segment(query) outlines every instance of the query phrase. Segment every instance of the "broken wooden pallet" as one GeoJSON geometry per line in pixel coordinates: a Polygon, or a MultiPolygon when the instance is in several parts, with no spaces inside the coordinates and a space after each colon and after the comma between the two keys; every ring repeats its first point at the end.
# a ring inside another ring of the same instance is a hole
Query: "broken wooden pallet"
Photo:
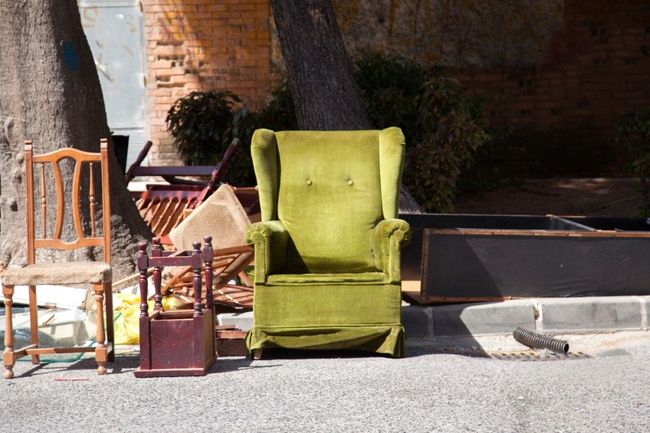
{"type": "MultiPolygon", "coordinates": [[[[214,303],[235,308],[243,308],[248,309],[252,308],[253,292],[253,282],[247,274],[246,269],[253,261],[253,249],[245,245],[241,246],[214,250],[213,271],[213,285],[214,303]],[[242,284],[230,283],[238,276],[242,284]]],[[[166,294],[175,293],[193,297],[193,275],[191,267],[185,266],[174,272],[170,278],[163,282],[162,292],[166,294]]]]}

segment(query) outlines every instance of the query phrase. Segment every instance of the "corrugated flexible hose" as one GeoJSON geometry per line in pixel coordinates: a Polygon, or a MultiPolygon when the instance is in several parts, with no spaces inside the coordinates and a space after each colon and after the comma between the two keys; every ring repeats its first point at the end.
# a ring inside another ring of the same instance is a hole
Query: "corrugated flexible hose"
{"type": "Polygon", "coordinates": [[[543,349],[547,349],[553,352],[567,354],[569,351],[569,345],[567,341],[545,336],[517,326],[513,333],[515,340],[523,344],[532,348],[543,349]]]}

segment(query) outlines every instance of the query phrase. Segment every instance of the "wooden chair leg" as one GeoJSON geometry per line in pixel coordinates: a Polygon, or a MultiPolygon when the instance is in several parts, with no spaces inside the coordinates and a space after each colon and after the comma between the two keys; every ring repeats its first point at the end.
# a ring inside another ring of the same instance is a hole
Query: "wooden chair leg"
{"type": "MultiPolygon", "coordinates": [[[[32,285],[28,286],[29,292],[29,299],[30,321],[30,329],[31,343],[37,347],[39,343],[38,330],[38,309],[37,302],[36,287],[32,285]]],[[[40,363],[40,359],[39,355],[31,355],[32,364],[37,365],[40,363]]]]}
{"type": "Polygon", "coordinates": [[[4,378],[9,379],[14,378],[13,367],[15,362],[14,355],[14,349],[12,317],[12,299],[14,290],[14,286],[3,285],[3,291],[5,311],[5,331],[4,340],[5,348],[3,354],[3,363],[5,367],[4,378]]]}
{"type": "Polygon", "coordinates": [[[95,293],[96,309],[97,318],[96,319],[96,347],[95,351],[96,361],[98,365],[97,372],[100,375],[106,374],[107,371],[106,366],[107,356],[105,344],[104,319],[103,309],[104,311],[104,285],[101,283],[97,283],[92,285],[95,293]]]}
{"type": "Polygon", "coordinates": [[[114,328],[113,319],[113,310],[112,287],[112,282],[105,282],[103,287],[104,291],[106,310],[106,336],[107,342],[111,348],[108,354],[108,362],[114,362],[115,358],[114,328]]]}

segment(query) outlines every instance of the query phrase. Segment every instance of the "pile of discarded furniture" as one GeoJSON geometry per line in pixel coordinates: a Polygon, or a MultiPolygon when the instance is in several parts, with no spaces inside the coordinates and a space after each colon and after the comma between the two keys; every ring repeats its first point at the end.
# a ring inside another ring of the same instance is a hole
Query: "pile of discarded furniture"
{"type": "MultiPolygon", "coordinates": [[[[146,243],[139,244],[137,256],[139,295],[140,366],[135,373],[136,377],[203,375],[215,361],[217,353],[250,353],[259,357],[263,349],[352,349],[402,357],[404,333],[400,318],[400,249],[409,238],[409,225],[396,217],[404,151],[404,137],[397,127],[380,131],[280,132],[259,129],[253,136],[252,154],[259,185],[260,221],[251,224],[257,194],[217,184],[228,158],[211,171],[208,183],[177,183],[177,176],[200,176],[208,172],[133,166],[126,176],[160,176],[173,182],[163,187],[151,186],[134,198],[144,218],[156,234],[149,251],[146,243]],[[237,308],[253,304],[254,326],[247,334],[246,347],[241,346],[243,331],[214,324],[217,305],[237,308]],[[172,292],[187,297],[187,309],[165,310],[163,299],[172,292]],[[153,307],[149,306],[149,274],[153,285],[153,307]],[[175,267],[170,276],[163,278],[165,267],[175,267]],[[356,150],[348,153],[352,142],[356,150]]],[[[35,220],[47,222],[46,173],[41,169],[42,216],[36,219],[34,202],[27,207],[29,265],[19,270],[9,270],[2,276],[6,313],[5,354],[6,377],[13,377],[12,368],[17,357],[30,355],[36,364],[41,353],[58,353],[80,349],[94,351],[100,375],[106,373],[106,362],[114,359],[113,313],[111,292],[110,239],[110,218],[102,218],[101,234],[96,233],[95,209],[97,202],[92,173],[86,190],[80,187],[82,166],[89,165],[91,173],[101,164],[102,215],[110,215],[106,140],[102,140],[100,154],[65,149],[32,158],[30,145],[26,146],[27,194],[34,197],[32,164],[55,162],[57,210],[53,239],[48,239],[45,227],[40,238],[33,226],[35,220]],[[33,340],[29,346],[14,351],[11,307],[14,284],[30,284],[30,310],[36,318],[36,286],[49,276],[57,283],[75,283],[82,278],[93,284],[97,313],[97,331],[95,348],[40,348],[34,319],[31,323],[33,340]],[[76,160],[71,193],[77,206],[81,191],[88,191],[90,222],[82,224],[78,211],[73,211],[74,228],[78,238],[72,242],[62,241],[63,188],[59,160],[70,158],[76,160]],[[55,264],[35,264],[34,248],[46,247],[68,249],[90,246],[104,246],[104,262],[85,262],[63,267],[55,264]],[[82,234],[84,227],[92,231],[87,238],[82,234]]]]}
{"type": "MultiPolygon", "coordinates": [[[[132,191],[132,196],[143,219],[165,247],[183,251],[191,249],[193,242],[211,232],[217,242],[216,258],[213,269],[218,275],[215,279],[215,302],[219,305],[241,308],[252,308],[253,282],[244,270],[252,261],[252,250],[243,243],[243,233],[260,212],[257,191],[254,187],[239,188],[219,183],[223,180],[230,160],[239,147],[239,140],[235,138],[227,148],[221,161],[215,166],[141,166],[152,145],[149,140],[125,175],[126,184],[138,177],[161,177],[167,184],[147,184],[144,191],[132,191]],[[210,177],[207,182],[195,179],[210,177]],[[240,283],[233,282],[237,277],[240,283]]],[[[189,295],[192,290],[190,269],[185,267],[173,275],[164,285],[163,294],[172,292],[189,295]]]]}

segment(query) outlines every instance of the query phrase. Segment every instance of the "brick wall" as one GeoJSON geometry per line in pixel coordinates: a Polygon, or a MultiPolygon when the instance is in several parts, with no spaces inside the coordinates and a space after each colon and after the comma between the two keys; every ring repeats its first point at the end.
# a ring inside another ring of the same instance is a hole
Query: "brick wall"
{"type": "Polygon", "coordinates": [[[614,1],[602,0],[566,0],[565,5],[564,25],[562,30],[556,33],[544,61],[538,65],[525,68],[505,67],[486,69],[459,69],[454,72],[473,91],[489,96],[488,115],[495,124],[511,125],[514,129],[513,138],[509,141],[511,164],[520,167],[522,175],[537,176],[558,174],[593,175],[622,173],[625,169],[626,149],[616,148],[612,140],[618,120],[626,113],[650,105],[650,2],[635,0],[614,1]]]}
{"type": "MultiPolygon", "coordinates": [[[[531,176],[568,173],[589,175],[620,171],[624,165],[625,151],[613,147],[611,140],[618,119],[625,113],[645,106],[650,98],[650,2],[641,0],[547,0],[498,0],[490,1],[398,0],[389,2],[370,0],[333,0],[348,51],[377,49],[447,66],[473,91],[488,96],[487,114],[495,125],[511,125],[515,129],[508,145],[509,162],[524,175],[531,176]]],[[[150,134],[157,146],[152,153],[152,162],[170,164],[179,162],[165,129],[164,118],[172,102],[193,90],[229,89],[244,97],[248,105],[254,108],[264,100],[282,64],[280,52],[271,22],[268,0],[143,0],[147,54],[150,134]]]]}
{"type": "Polygon", "coordinates": [[[145,22],[145,41],[147,60],[147,83],[150,135],[155,145],[151,153],[151,164],[175,164],[179,162],[166,129],[165,120],[167,111],[174,101],[194,90],[231,90],[244,98],[248,106],[255,108],[268,93],[271,82],[270,59],[271,51],[269,0],[143,0],[143,11],[145,22]]]}
{"type": "Polygon", "coordinates": [[[473,67],[527,65],[538,63],[545,54],[554,33],[562,27],[564,0],[352,0],[332,0],[347,49],[351,55],[363,50],[378,50],[407,57],[424,64],[433,63],[458,67],[473,67]]]}

